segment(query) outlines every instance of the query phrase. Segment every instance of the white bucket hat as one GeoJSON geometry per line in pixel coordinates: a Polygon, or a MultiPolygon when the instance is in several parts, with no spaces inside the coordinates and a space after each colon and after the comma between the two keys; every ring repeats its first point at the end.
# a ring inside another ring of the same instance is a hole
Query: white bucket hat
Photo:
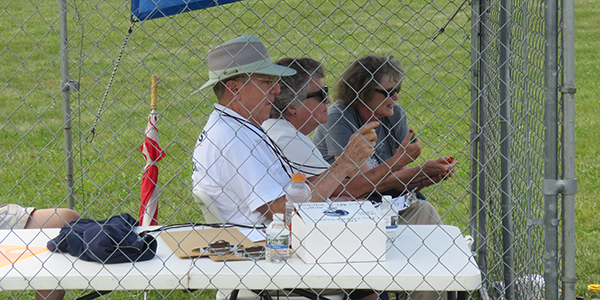
{"type": "Polygon", "coordinates": [[[249,75],[254,73],[277,76],[289,76],[293,75],[297,72],[293,69],[278,65],[273,64],[266,48],[259,39],[253,36],[242,36],[219,45],[209,51],[207,59],[209,70],[209,79],[198,91],[214,85],[216,83],[228,78],[243,74],[249,75]]]}

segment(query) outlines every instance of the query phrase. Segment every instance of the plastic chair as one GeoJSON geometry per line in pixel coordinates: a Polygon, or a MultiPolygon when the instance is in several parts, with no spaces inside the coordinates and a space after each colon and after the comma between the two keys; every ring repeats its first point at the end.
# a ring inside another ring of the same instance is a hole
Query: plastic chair
{"type": "Polygon", "coordinates": [[[205,192],[206,191],[194,189],[193,194],[196,202],[200,207],[203,213],[204,218],[206,223],[210,224],[219,223],[226,223],[226,221],[218,209],[213,203],[212,197],[205,192]]]}

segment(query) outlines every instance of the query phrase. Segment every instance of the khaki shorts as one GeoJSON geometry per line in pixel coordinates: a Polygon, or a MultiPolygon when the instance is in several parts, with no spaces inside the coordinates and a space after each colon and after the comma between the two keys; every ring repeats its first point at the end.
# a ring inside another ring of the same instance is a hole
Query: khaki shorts
{"type": "Polygon", "coordinates": [[[31,214],[35,211],[35,207],[29,207],[25,208],[21,206],[14,204],[8,204],[0,206],[0,229],[24,229],[29,218],[31,214]]]}

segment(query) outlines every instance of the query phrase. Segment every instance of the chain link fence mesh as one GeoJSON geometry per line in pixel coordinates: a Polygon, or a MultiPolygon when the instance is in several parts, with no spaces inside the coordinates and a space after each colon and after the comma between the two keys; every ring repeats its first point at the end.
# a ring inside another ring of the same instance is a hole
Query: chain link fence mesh
{"type": "Polygon", "coordinates": [[[509,22],[502,20],[502,3],[496,1],[489,6],[483,19],[482,34],[481,95],[480,110],[481,114],[480,157],[482,177],[479,182],[480,193],[483,197],[480,204],[480,228],[488,228],[481,232],[483,239],[479,261],[486,270],[490,293],[496,297],[503,295],[507,288],[513,289],[517,298],[537,297],[543,294],[542,286],[536,284],[544,274],[544,231],[543,227],[544,211],[544,195],[542,188],[544,169],[544,79],[546,75],[544,61],[545,20],[543,3],[526,1],[511,1],[509,22]],[[505,28],[510,42],[509,47],[504,48],[499,35],[505,28]],[[503,56],[508,57],[506,61],[509,77],[502,77],[503,56]],[[509,126],[508,132],[502,132],[503,121],[509,126]],[[510,161],[509,166],[502,166],[503,157],[510,161]],[[508,206],[502,196],[510,197],[511,202],[508,206]],[[502,149],[503,141],[508,141],[509,148],[502,149]],[[502,112],[506,101],[508,115],[502,112]],[[503,186],[505,179],[509,180],[507,186],[503,186]],[[509,247],[505,244],[507,240],[511,241],[509,247]]]}
{"type": "MultiPolygon", "coordinates": [[[[66,57],[60,46],[61,17],[56,1],[19,2],[10,0],[0,5],[1,40],[4,45],[0,53],[0,75],[5,80],[0,87],[0,143],[2,159],[0,163],[0,202],[40,208],[67,207],[70,199],[74,199],[74,208],[85,218],[102,219],[122,213],[137,215],[140,205],[140,187],[145,161],[139,150],[150,111],[150,78],[153,73],[158,77],[158,104],[160,145],[168,155],[159,163],[160,210],[158,220],[160,224],[191,223],[203,222],[202,212],[191,195],[192,153],[197,139],[217,99],[209,89],[192,95],[207,79],[206,53],[215,45],[241,35],[254,35],[263,41],[274,60],[284,57],[310,57],[323,62],[328,73],[324,83],[335,89],[343,72],[356,59],[372,53],[399,58],[406,73],[398,102],[406,111],[409,123],[422,141],[423,152],[417,163],[449,154],[460,162],[453,178],[423,191],[446,223],[457,226],[477,238],[477,257],[489,295],[500,300],[504,297],[506,269],[503,231],[505,218],[502,209],[503,174],[501,145],[507,137],[502,134],[502,94],[510,98],[509,139],[511,240],[513,284],[518,286],[518,280],[544,274],[544,232],[539,220],[544,219],[542,183],[544,176],[544,79],[548,71],[544,69],[544,4],[539,1],[511,1],[509,23],[502,24],[502,1],[487,1],[479,3],[456,1],[244,1],[136,23],[130,23],[130,1],[66,1],[68,70],[62,60],[66,57]],[[503,77],[501,31],[509,25],[508,84],[503,77]],[[64,75],[79,84],[78,91],[71,90],[69,106],[65,104],[61,81],[64,75]],[[68,158],[64,147],[72,143],[73,193],[69,196],[67,183],[68,158]],[[70,114],[72,141],[65,141],[64,114],[70,114]],[[476,44],[471,37],[475,30],[479,39],[476,44]],[[473,109],[478,111],[478,118],[473,118],[473,109]],[[477,83],[471,77],[477,72],[477,83]]],[[[180,294],[176,291],[157,291],[150,294],[157,298],[214,297],[214,293],[180,294]]],[[[141,291],[122,292],[122,298],[140,298],[141,291]]],[[[10,299],[21,298],[24,292],[4,293],[10,299]]],[[[518,299],[537,299],[536,292],[518,299]]],[[[71,290],[68,295],[76,297],[79,293],[71,290]]],[[[478,292],[469,295],[478,299],[478,292]]]]}

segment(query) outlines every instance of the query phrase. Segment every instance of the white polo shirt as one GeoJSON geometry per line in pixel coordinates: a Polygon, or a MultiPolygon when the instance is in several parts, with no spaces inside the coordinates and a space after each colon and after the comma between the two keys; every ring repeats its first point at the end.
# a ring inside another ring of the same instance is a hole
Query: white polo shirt
{"type": "Polygon", "coordinates": [[[294,168],[308,175],[308,177],[319,175],[331,166],[325,161],[320,152],[308,136],[300,132],[288,121],[284,119],[267,119],[262,125],[263,129],[267,132],[268,136],[281,148],[285,157],[292,162],[294,168]]]}
{"type": "Polygon", "coordinates": [[[232,110],[215,103],[215,109],[211,114],[196,144],[192,157],[193,169],[192,180],[195,189],[203,190],[214,199],[214,203],[228,223],[245,224],[251,225],[258,224],[267,224],[271,221],[257,211],[259,207],[284,195],[286,186],[291,181],[282,164],[269,144],[268,140],[263,131],[232,110]]]}

